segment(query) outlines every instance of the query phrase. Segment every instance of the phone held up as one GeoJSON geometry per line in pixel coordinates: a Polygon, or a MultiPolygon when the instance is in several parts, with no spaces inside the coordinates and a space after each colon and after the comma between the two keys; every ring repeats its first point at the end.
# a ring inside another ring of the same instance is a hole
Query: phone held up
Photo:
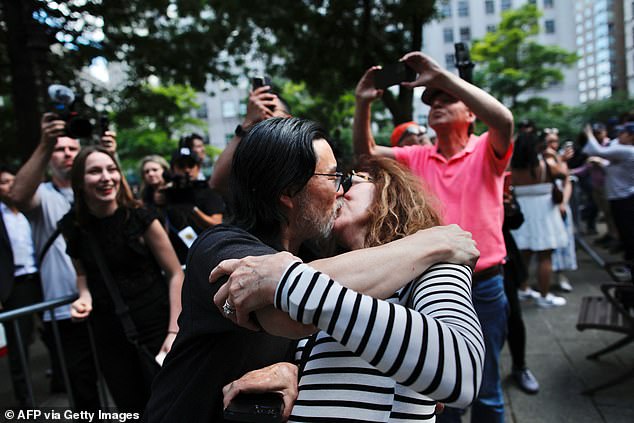
{"type": "MultiPolygon", "coordinates": [[[[266,86],[272,87],[272,83],[269,77],[267,76],[256,76],[252,78],[252,89],[254,90],[261,87],[266,86]]],[[[273,111],[275,110],[275,106],[268,106],[269,110],[273,111]]],[[[273,93],[272,89],[270,87],[267,92],[269,93],[273,93]]]]}
{"type": "Polygon", "coordinates": [[[230,403],[228,407],[224,410],[224,418],[229,421],[244,422],[250,422],[273,423],[282,422],[284,404],[281,395],[275,392],[268,392],[264,393],[246,394],[245,393],[237,395],[230,403]]]}
{"type": "Polygon", "coordinates": [[[374,73],[374,86],[378,89],[384,89],[394,85],[400,84],[402,82],[410,82],[416,80],[416,72],[404,62],[401,62],[393,64],[386,65],[374,73]]]}
{"type": "Polygon", "coordinates": [[[263,86],[271,86],[271,81],[269,77],[267,76],[256,76],[252,78],[252,86],[254,90],[263,86]]]}

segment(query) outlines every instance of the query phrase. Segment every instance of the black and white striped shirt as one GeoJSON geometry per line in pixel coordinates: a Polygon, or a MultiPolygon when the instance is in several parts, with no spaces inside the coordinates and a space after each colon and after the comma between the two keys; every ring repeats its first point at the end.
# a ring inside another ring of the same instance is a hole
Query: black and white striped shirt
{"type": "Polygon", "coordinates": [[[354,292],[304,264],[294,263],[287,269],[276,290],[275,306],[289,314],[292,319],[316,326],[322,330],[309,345],[308,357],[300,377],[299,392],[290,421],[297,422],[350,422],[355,421],[374,422],[433,421],[436,400],[458,407],[467,406],[476,396],[481,382],[484,359],[484,343],[480,325],[471,301],[471,270],[465,266],[446,264],[434,265],[418,278],[384,301],[354,292]]]}

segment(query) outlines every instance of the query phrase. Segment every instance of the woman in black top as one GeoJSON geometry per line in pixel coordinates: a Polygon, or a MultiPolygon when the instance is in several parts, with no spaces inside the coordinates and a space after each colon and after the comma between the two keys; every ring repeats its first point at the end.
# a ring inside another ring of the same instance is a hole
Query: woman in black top
{"type": "Polygon", "coordinates": [[[90,318],[94,330],[99,362],[112,395],[119,410],[142,412],[149,396],[149,380],[144,377],[138,351],[127,339],[94,254],[92,244],[104,261],[136,327],[139,342],[153,355],[168,353],[178,330],[177,319],[181,308],[180,301],[183,273],[166,234],[154,213],[138,207],[114,157],[101,147],[88,147],[81,151],[74,162],[71,174],[76,206],[59,223],[67,243],[67,250],[77,268],[79,297],[71,306],[71,315],[76,319],[90,318]]]}

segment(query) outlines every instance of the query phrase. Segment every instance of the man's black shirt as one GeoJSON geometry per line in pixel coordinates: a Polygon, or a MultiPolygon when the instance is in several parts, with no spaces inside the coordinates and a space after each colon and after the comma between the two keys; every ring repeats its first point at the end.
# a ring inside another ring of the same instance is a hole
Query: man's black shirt
{"type": "Polygon", "coordinates": [[[273,248],[247,232],[233,226],[219,225],[203,233],[192,247],[188,258],[186,275],[182,292],[182,311],[178,321],[179,333],[161,371],[153,383],[152,394],[144,415],[144,422],[222,422],[222,387],[250,371],[278,362],[291,360],[294,342],[287,339],[272,336],[264,332],[256,332],[241,328],[222,316],[213,302],[213,296],[226,279],[209,284],[208,275],[220,261],[231,258],[238,258],[276,253],[280,248],[273,248]]]}

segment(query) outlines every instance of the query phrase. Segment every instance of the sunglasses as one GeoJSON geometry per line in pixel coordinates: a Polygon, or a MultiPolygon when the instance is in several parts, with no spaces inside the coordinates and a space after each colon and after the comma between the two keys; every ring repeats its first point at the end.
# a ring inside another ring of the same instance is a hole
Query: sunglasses
{"type": "Polygon", "coordinates": [[[329,173],[315,173],[312,175],[319,176],[323,176],[330,177],[334,181],[335,187],[335,191],[339,191],[342,186],[344,195],[354,184],[358,183],[369,182],[373,182],[373,179],[369,176],[362,174],[357,173],[353,170],[349,175],[345,175],[341,172],[329,173]]]}
{"type": "Polygon", "coordinates": [[[350,174],[346,176],[342,183],[343,191],[345,194],[354,184],[358,183],[369,182],[373,182],[373,180],[370,176],[358,173],[353,170],[350,174]]]}
{"type": "Polygon", "coordinates": [[[544,128],[543,132],[546,134],[549,134],[558,135],[559,132],[557,128],[544,128]]]}

